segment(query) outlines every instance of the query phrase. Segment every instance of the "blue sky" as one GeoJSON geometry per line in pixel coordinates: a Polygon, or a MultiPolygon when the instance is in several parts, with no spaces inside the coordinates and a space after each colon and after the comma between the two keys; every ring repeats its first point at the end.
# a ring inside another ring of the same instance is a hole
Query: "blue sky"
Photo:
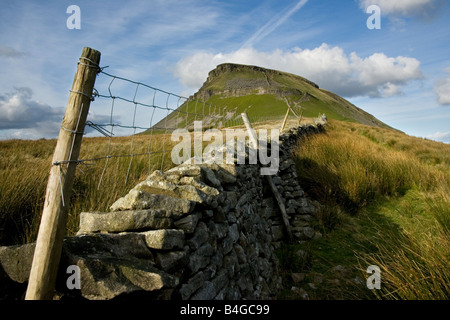
{"type": "MultiPolygon", "coordinates": [[[[145,83],[170,92],[187,96],[197,91],[206,79],[208,72],[220,63],[231,62],[255,65],[294,73],[314,81],[321,87],[337,93],[389,125],[412,135],[450,143],[450,5],[448,1],[436,0],[354,0],[336,1],[314,0],[279,1],[202,1],[198,0],[176,1],[50,1],[0,0],[0,139],[19,138],[56,138],[82,47],[89,46],[102,52],[101,66],[109,66],[107,72],[145,83]],[[377,5],[381,11],[381,29],[369,29],[366,23],[370,16],[365,9],[371,5],[377,5]],[[69,5],[77,5],[81,11],[80,29],[68,29],[66,23],[71,14],[66,12],[69,5]]],[[[110,106],[98,99],[91,105],[90,120],[104,123],[109,121],[110,106]]],[[[131,111],[124,106],[116,108],[116,121],[126,124],[132,124],[131,111]]],[[[105,87],[110,79],[100,74],[95,87],[105,87]]],[[[117,87],[118,92],[133,92],[133,87],[117,87]]],[[[151,99],[151,93],[142,93],[142,99],[151,99]]],[[[157,112],[155,121],[166,114],[157,112]]]]}

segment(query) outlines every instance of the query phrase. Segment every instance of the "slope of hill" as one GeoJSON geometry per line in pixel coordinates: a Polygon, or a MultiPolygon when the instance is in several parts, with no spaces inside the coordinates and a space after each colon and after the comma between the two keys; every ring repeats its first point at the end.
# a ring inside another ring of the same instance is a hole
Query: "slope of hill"
{"type": "MultiPolygon", "coordinates": [[[[210,71],[207,79],[198,92],[194,94],[193,99],[203,101],[208,105],[212,105],[222,110],[227,110],[227,118],[234,118],[239,116],[241,112],[246,111],[252,121],[259,121],[279,119],[283,118],[287,109],[287,103],[302,113],[304,117],[316,117],[320,113],[325,113],[328,118],[360,123],[375,127],[390,128],[390,127],[336,94],[320,88],[317,84],[300,76],[275,70],[266,69],[261,67],[226,63],[217,66],[214,70],[210,71]]],[[[200,104],[191,103],[190,105],[183,104],[179,110],[192,113],[203,113],[204,107],[200,104]]],[[[167,126],[172,127],[176,126],[176,114],[170,114],[167,120],[167,126]]],[[[166,119],[162,119],[155,127],[160,127],[166,123],[166,119]]]]}
{"type": "Polygon", "coordinates": [[[450,146],[443,143],[412,137],[397,131],[340,121],[330,120],[326,133],[313,136],[302,141],[293,152],[300,184],[307,194],[325,206],[316,216],[319,221],[315,228],[321,230],[323,237],[309,244],[291,245],[280,252],[282,265],[286,274],[285,290],[282,298],[297,299],[307,297],[314,299],[386,299],[421,300],[448,299],[450,295],[450,273],[448,269],[450,250],[450,146]],[[365,288],[368,266],[379,266],[381,274],[381,286],[375,290],[365,288]],[[296,252],[308,257],[307,263],[299,264],[296,252]],[[302,274],[302,281],[298,281],[298,274],[302,274]]]}

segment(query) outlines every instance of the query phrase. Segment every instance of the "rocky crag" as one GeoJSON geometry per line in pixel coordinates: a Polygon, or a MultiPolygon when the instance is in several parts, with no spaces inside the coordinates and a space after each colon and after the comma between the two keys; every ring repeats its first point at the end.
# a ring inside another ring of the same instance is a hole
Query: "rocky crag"
{"type": "MultiPolygon", "coordinates": [[[[165,172],[156,171],[111,206],[110,212],[83,212],[80,217],[80,228],[77,236],[65,237],[55,298],[98,299],[122,299],[142,297],[154,299],[181,299],[185,300],[206,299],[269,299],[276,296],[281,287],[281,279],[277,258],[274,252],[287,237],[276,200],[260,174],[260,165],[253,164],[217,164],[206,161],[201,164],[184,163],[165,172]],[[70,265],[79,266],[81,289],[69,289],[67,283],[69,275],[67,271],[70,265]]],[[[295,241],[308,241],[322,236],[312,228],[318,204],[310,201],[299,185],[291,152],[301,136],[321,132],[324,128],[320,123],[315,126],[307,125],[291,129],[280,137],[280,160],[278,174],[272,177],[284,201],[295,241]]],[[[0,247],[0,298],[23,299],[35,245],[31,243],[23,246],[0,247]]]]}

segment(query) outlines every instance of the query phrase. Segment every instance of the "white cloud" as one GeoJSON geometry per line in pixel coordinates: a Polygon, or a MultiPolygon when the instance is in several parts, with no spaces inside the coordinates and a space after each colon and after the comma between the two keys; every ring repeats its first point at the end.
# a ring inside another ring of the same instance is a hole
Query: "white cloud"
{"type": "Polygon", "coordinates": [[[0,130],[17,129],[18,133],[23,132],[24,134],[28,132],[27,137],[30,133],[40,135],[35,138],[48,137],[53,137],[57,135],[64,112],[64,108],[54,108],[42,102],[33,100],[32,96],[33,94],[32,89],[25,87],[15,88],[14,92],[0,96],[0,130]]]}
{"type": "Polygon", "coordinates": [[[410,80],[423,78],[420,68],[420,63],[417,59],[402,56],[394,57],[389,57],[382,53],[377,53],[365,58],[360,57],[354,52],[347,54],[338,46],[332,47],[324,43],[319,47],[312,49],[304,49],[296,48],[292,50],[284,51],[278,49],[272,52],[262,52],[252,48],[244,48],[228,53],[220,53],[216,54],[204,52],[200,52],[182,59],[177,63],[174,73],[179,79],[182,84],[195,90],[199,88],[206,79],[209,71],[213,69],[219,64],[227,62],[254,65],[288,72],[300,75],[316,83],[321,87],[347,97],[361,96],[388,97],[402,93],[400,88],[410,80]]]}
{"type": "Polygon", "coordinates": [[[450,68],[446,68],[445,71],[447,71],[449,74],[446,78],[440,79],[436,82],[434,90],[437,95],[438,100],[439,104],[444,105],[450,105],[450,68]]]}
{"type": "Polygon", "coordinates": [[[424,14],[424,12],[436,9],[436,8],[440,1],[432,0],[360,0],[360,7],[365,10],[368,6],[373,5],[379,6],[383,15],[396,15],[407,16],[411,15],[424,14]]]}
{"type": "Polygon", "coordinates": [[[450,143],[450,131],[446,132],[438,132],[431,134],[427,136],[425,137],[429,139],[430,139],[447,143],[450,143]]]}

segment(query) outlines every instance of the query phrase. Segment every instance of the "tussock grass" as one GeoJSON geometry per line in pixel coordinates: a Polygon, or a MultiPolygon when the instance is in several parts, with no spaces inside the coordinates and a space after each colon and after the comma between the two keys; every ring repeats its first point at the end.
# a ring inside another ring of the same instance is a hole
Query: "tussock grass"
{"type": "Polygon", "coordinates": [[[365,271],[368,265],[377,265],[381,268],[382,286],[380,290],[373,290],[372,297],[382,299],[448,299],[450,295],[450,273],[448,269],[450,257],[450,160],[450,145],[412,137],[397,131],[332,120],[326,134],[313,136],[300,143],[295,154],[297,169],[301,185],[311,196],[327,206],[318,217],[326,236],[310,250],[320,256],[339,256],[336,252],[326,252],[330,243],[339,243],[338,252],[354,253],[343,258],[341,263],[359,267],[361,277],[367,278],[365,271]]]}
{"type": "MultiPolygon", "coordinates": [[[[18,140],[0,141],[0,244],[15,244],[35,241],[40,221],[45,195],[45,191],[56,141],[43,139],[36,141],[26,141],[18,140]]],[[[124,157],[110,158],[107,165],[99,188],[99,184],[105,165],[105,159],[94,161],[86,162],[87,165],[79,165],[75,178],[70,207],[68,214],[67,234],[72,235],[78,231],[79,217],[80,212],[87,211],[107,211],[110,205],[156,169],[166,170],[173,166],[170,156],[170,151],[175,142],[170,141],[170,135],[156,134],[151,137],[152,141],[150,146],[150,136],[118,137],[112,139],[109,155],[145,154],[151,151],[161,151],[164,142],[167,153],[154,153],[149,160],[149,155],[141,155],[132,157],[124,157]],[[133,147],[130,146],[133,139],[133,147]]],[[[83,138],[80,159],[91,159],[106,156],[109,145],[109,138],[83,138]]]]}
{"type": "MultiPolygon", "coordinates": [[[[127,194],[129,190],[155,170],[161,170],[165,171],[176,165],[171,161],[171,150],[180,141],[171,141],[171,134],[159,132],[154,129],[153,134],[138,134],[133,136],[106,138],[102,137],[94,138],[83,138],[79,160],[103,158],[107,155],[113,156],[108,160],[104,159],[92,161],[87,161],[83,164],[79,164],[75,177],[68,214],[67,235],[74,235],[78,230],[80,213],[84,211],[108,211],[110,206],[118,199],[127,194]],[[149,152],[153,153],[149,159],[149,152]]],[[[0,245],[8,245],[32,242],[36,239],[42,212],[48,176],[51,166],[56,140],[48,140],[42,139],[37,141],[23,140],[16,140],[0,141],[0,245]]],[[[273,122],[260,124],[271,127],[275,126],[273,122]]],[[[212,141],[203,141],[203,148],[207,145],[212,141]]],[[[193,134],[190,141],[193,143],[193,134]]]]}

